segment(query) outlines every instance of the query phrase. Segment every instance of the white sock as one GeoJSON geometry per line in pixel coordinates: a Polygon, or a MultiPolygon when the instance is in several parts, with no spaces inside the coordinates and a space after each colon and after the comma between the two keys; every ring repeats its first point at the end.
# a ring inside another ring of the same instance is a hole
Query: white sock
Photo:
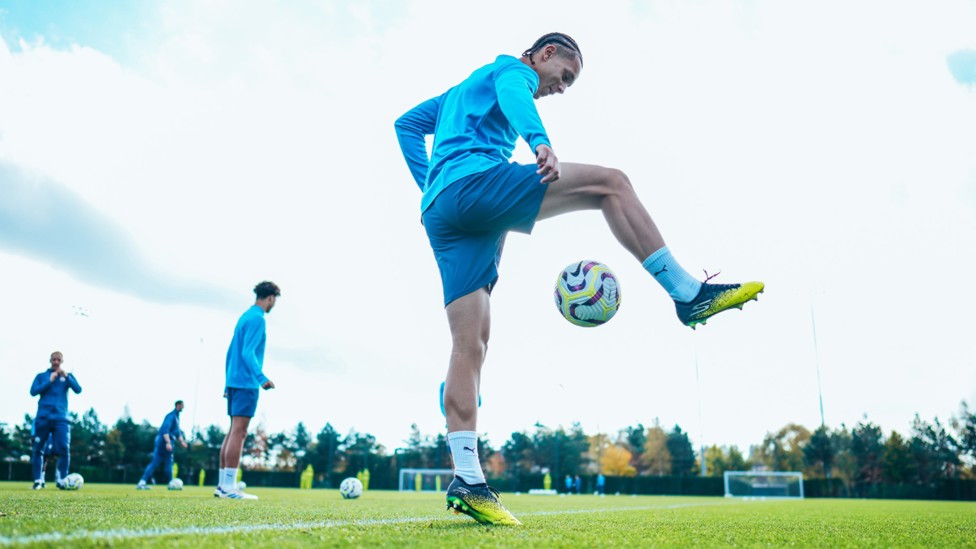
{"type": "Polygon", "coordinates": [[[218,487],[223,487],[224,479],[225,468],[219,468],[218,473],[217,482],[218,480],[218,487]]]}
{"type": "Polygon", "coordinates": [[[226,468],[222,477],[222,486],[224,490],[231,490],[236,489],[237,468],[226,468]]]}
{"type": "Polygon", "coordinates": [[[459,431],[448,434],[448,441],[454,463],[454,474],[469,484],[480,484],[486,482],[478,454],[477,433],[472,431],[459,431]]]}

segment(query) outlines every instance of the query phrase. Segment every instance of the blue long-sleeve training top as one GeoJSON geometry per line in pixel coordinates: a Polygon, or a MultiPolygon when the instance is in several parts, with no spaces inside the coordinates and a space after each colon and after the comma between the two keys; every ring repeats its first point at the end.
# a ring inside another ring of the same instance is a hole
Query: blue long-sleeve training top
{"type": "Polygon", "coordinates": [[[394,124],[401,150],[413,177],[423,193],[420,211],[424,212],[441,191],[453,182],[469,175],[487,170],[500,163],[509,162],[518,137],[522,137],[534,153],[539,144],[551,145],[534,103],[534,95],[539,83],[538,74],[515,57],[502,54],[494,62],[476,70],[465,80],[438,97],[427,100],[401,116],[394,124]],[[434,134],[432,154],[428,160],[425,137],[434,134]]]}
{"type": "Polygon", "coordinates": [[[263,362],[266,338],[264,311],[261,307],[254,305],[242,314],[235,328],[234,334],[227,353],[226,364],[226,388],[259,389],[268,379],[263,373],[263,362]]]}
{"type": "Polygon", "coordinates": [[[57,376],[53,382],[49,379],[54,370],[48,369],[35,377],[30,390],[31,397],[40,395],[36,419],[59,420],[68,418],[68,389],[72,390],[78,395],[82,389],[73,375],[68,373],[66,377],[57,376]]]}
{"type": "Polygon", "coordinates": [[[183,438],[183,433],[180,427],[179,418],[180,411],[174,409],[166,415],[157,433],[157,440],[163,440],[163,435],[169,434],[170,443],[175,443],[176,439],[183,438]]]}

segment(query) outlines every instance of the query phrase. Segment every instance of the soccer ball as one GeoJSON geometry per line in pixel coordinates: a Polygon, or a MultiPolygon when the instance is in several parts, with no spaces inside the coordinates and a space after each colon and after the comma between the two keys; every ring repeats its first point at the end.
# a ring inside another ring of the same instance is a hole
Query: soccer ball
{"type": "Polygon", "coordinates": [[[247,484],[243,481],[238,481],[236,485],[237,489],[241,491],[245,490],[247,486],[247,484]]]}
{"type": "Polygon", "coordinates": [[[77,490],[81,489],[84,483],[84,479],[80,474],[76,473],[71,473],[66,476],[63,481],[64,486],[68,490],[77,490]]]}
{"type": "Polygon", "coordinates": [[[612,271],[605,265],[595,261],[585,260],[568,265],[558,276],[554,292],[555,304],[565,319],[578,326],[589,327],[598,326],[607,322],[615,315],[620,305],[621,298],[618,283],[612,271]]]}
{"type": "Polygon", "coordinates": [[[354,499],[360,497],[363,491],[363,486],[360,480],[354,477],[350,477],[343,480],[340,484],[339,489],[340,493],[344,499],[354,499]]]}
{"type": "Polygon", "coordinates": [[[168,490],[183,490],[183,481],[179,478],[173,478],[168,485],[168,490]]]}

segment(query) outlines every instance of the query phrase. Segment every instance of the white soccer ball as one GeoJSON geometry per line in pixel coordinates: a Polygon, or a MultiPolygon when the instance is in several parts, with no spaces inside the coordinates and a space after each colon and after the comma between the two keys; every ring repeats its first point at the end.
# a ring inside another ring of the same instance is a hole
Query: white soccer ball
{"type": "Polygon", "coordinates": [[[173,478],[168,485],[168,490],[183,490],[183,481],[179,478],[173,478]]]}
{"type": "Polygon", "coordinates": [[[247,488],[247,484],[243,481],[238,481],[236,484],[237,489],[241,491],[245,490],[247,488]]]}
{"type": "Polygon", "coordinates": [[[569,265],[561,271],[555,285],[554,297],[557,308],[566,320],[578,326],[587,327],[599,326],[607,322],[616,314],[621,302],[620,291],[615,275],[606,265],[596,261],[584,260],[569,265]]]}
{"type": "Polygon", "coordinates": [[[75,473],[71,473],[66,476],[63,481],[64,486],[68,490],[77,490],[81,489],[84,483],[84,480],[81,474],[75,473]]]}
{"type": "Polygon", "coordinates": [[[354,477],[350,477],[343,480],[340,484],[339,489],[340,493],[344,499],[354,499],[360,497],[363,492],[363,486],[360,480],[354,477]]]}

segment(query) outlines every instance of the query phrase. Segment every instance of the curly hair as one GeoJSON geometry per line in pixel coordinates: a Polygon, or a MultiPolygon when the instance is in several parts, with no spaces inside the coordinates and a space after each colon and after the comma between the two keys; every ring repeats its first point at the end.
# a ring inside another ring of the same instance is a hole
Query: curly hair
{"type": "Polygon", "coordinates": [[[267,281],[263,281],[256,285],[253,291],[258,299],[262,299],[271,296],[281,296],[280,289],[274,282],[267,281]]]}

